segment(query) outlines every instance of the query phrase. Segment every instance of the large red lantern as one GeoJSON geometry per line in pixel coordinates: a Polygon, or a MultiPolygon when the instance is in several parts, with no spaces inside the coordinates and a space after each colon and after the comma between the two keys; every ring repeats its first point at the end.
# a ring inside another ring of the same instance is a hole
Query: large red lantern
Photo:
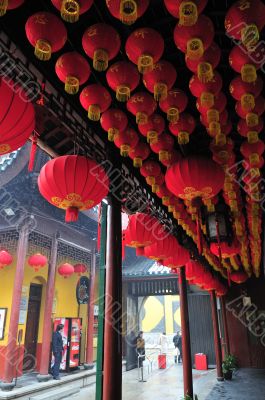
{"type": "Polygon", "coordinates": [[[155,64],[152,71],[144,74],[143,78],[143,82],[146,88],[152,93],[154,93],[154,98],[158,101],[162,100],[166,98],[169,90],[173,87],[177,76],[176,68],[170,63],[166,61],[162,60],[155,64]]]}
{"type": "Polygon", "coordinates": [[[235,108],[236,111],[239,117],[244,119],[248,119],[248,117],[250,118],[256,115],[258,117],[262,115],[265,111],[265,101],[264,97],[260,96],[259,95],[256,99],[255,97],[255,107],[252,109],[250,113],[242,108],[241,102],[239,101],[236,103],[235,108]]]}
{"type": "Polygon", "coordinates": [[[106,76],[107,81],[110,88],[116,92],[116,97],[118,101],[124,102],[129,100],[131,93],[138,85],[140,80],[140,76],[136,67],[132,63],[125,61],[121,61],[112,65],[108,70],[106,76]]]}
{"type": "Polygon", "coordinates": [[[196,0],[192,1],[174,0],[164,0],[165,5],[169,13],[175,17],[179,19],[179,24],[186,26],[192,26],[197,22],[198,16],[203,10],[207,4],[208,0],[196,0]]]}
{"type": "Polygon", "coordinates": [[[176,246],[175,250],[175,254],[171,257],[168,258],[163,261],[163,265],[164,265],[172,269],[185,266],[185,265],[190,259],[190,255],[188,251],[184,248],[180,246],[176,246]]]}
{"type": "Polygon", "coordinates": [[[195,120],[192,115],[191,115],[187,113],[182,113],[177,123],[170,123],[169,125],[169,129],[172,134],[178,138],[178,143],[182,145],[188,143],[189,141],[189,135],[192,134],[195,128],[196,124],[195,120]]]}
{"type": "Polygon", "coordinates": [[[148,7],[150,0],[106,0],[106,4],[111,14],[125,24],[130,25],[136,22],[136,20],[144,14],[148,7]]]}
{"type": "Polygon", "coordinates": [[[155,183],[156,184],[152,185],[152,191],[153,193],[157,193],[162,185],[164,184],[165,177],[163,173],[162,173],[157,177],[155,179],[155,183]]]}
{"type": "Polygon", "coordinates": [[[182,90],[176,89],[172,88],[174,89],[169,90],[168,93],[167,98],[163,100],[160,100],[159,105],[162,111],[166,113],[168,121],[175,123],[179,120],[179,114],[184,111],[187,106],[188,102],[188,100],[187,96],[182,90]]]}
{"type": "Polygon", "coordinates": [[[158,154],[159,154],[159,160],[161,161],[168,160],[170,151],[173,150],[174,144],[174,139],[172,135],[165,133],[161,133],[163,134],[159,135],[156,141],[151,143],[150,148],[151,146],[152,151],[158,154]]]}
{"type": "Polygon", "coordinates": [[[156,109],[157,105],[154,99],[149,93],[145,92],[137,92],[128,100],[127,104],[127,108],[129,112],[136,116],[136,123],[138,124],[142,124],[147,123],[148,119],[148,117],[152,115],[156,109]]]}
{"type": "Polygon", "coordinates": [[[142,162],[148,158],[150,154],[150,150],[149,146],[145,143],[139,142],[136,146],[135,148],[131,149],[129,153],[129,157],[133,160],[133,165],[138,168],[142,167],[142,162]]]}
{"type": "Polygon", "coordinates": [[[159,135],[161,135],[165,128],[165,122],[163,118],[158,114],[152,114],[148,119],[147,123],[138,125],[140,133],[147,138],[147,141],[151,143],[155,143],[156,142],[159,135]]]}
{"type": "Polygon", "coordinates": [[[24,145],[32,133],[35,127],[35,114],[34,109],[25,92],[21,87],[18,91],[18,84],[10,81],[6,84],[4,77],[2,77],[0,87],[0,105],[1,103],[0,112],[0,155],[9,153],[24,145]]]}
{"type": "Polygon", "coordinates": [[[47,257],[39,253],[37,253],[35,254],[30,256],[28,260],[28,264],[33,268],[34,268],[35,272],[37,272],[42,268],[46,266],[48,262],[47,257]]]}
{"type": "Polygon", "coordinates": [[[241,40],[246,47],[251,49],[258,43],[259,39],[259,34],[265,24],[265,6],[261,0],[239,0],[231,6],[226,15],[225,22],[225,28],[228,35],[234,39],[241,40]]]}
{"type": "Polygon", "coordinates": [[[116,57],[120,49],[121,42],[120,37],[116,30],[110,25],[103,23],[99,23],[89,27],[85,32],[82,39],[82,45],[85,52],[93,61],[93,66],[95,70],[100,71],[105,71],[108,67],[109,61],[116,57]]]}
{"type": "Polygon", "coordinates": [[[181,159],[181,153],[174,149],[168,152],[168,159],[162,160],[161,162],[164,166],[168,167],[176,162],[180,159],[181,159]]]}
{"type": "Polygon", "coordinates": [[[153,29],[149,28],[140,28],[131,33],[127,40],[125,48],[127,56],[133,63],[137,65],[140,73],[145,73],[153,70],[154,64],[158,62],[162,55],[164,51],[164,41],[162,36],[158,32],[153,29]]]}
{"type": "Polygon", "coordinates": [[[100,115],[110,107],[111,103],[111,97],[109,93],[105,87],[98,84],[92,84],[85,87],[82,91],[80,95],[80,102],[82,106],[88,113],[88,118],[94,121],[100,121],[100,115]]]}
{"type": "Polygon", "coordinates": [[[128,128],[121,132],[120,132],[114,136],[114,142],[116,146],[120,149],[120,152],[121,156],[126,157],[128,156],[130,151],[137,145],[139,141],[139,137],[137,133],[131,128],[128,128]]]}
{"type": "Polygon", "coordinates": [[[109,142],[114,140],[114,136],[125,130],[128,124],[128,119],[125,113],[122,111],[118,109],[111,108],[103,113],[100,119],[101,126],[107,133],[108,131],[108,138],[109,142]]]}
{"type": "Polygon", "coordinates": [[[86,210],[98,205],[108,193],[109,187],[109,180],[103,168],[94,161],[83,156],[69,155],[71,156],[62,156],[49,161],[41,169],[38,179],[38,185],[40,192],[45,199],[53,205],[59,208],[66,210],[66,222],[77,221],[79,210],[86,210]]]}
{"type": "Polygon", "coordinates": [[[144,255],[149,258],[151,259],[158,260],[163,260],[168,258],[174,256],[176,250],[179,246],[179,245],[175,237],[174,237],[165,231],[164,235],[165,237],[144,248],[144,255]]]}
{"type": "Polygon", "coordinates": [[[87,271],[87,266],[84,264],[75,264],[74,267],[74,274],[75,272],[78,276],[82,276],[81,275],[86,273],[87,271]]]}
{"type": "Polygon", "coordinates": [[[239,242],[235,240],[234,240],[232,244],[230,246],[229,244],[225,242],[221,242],[220,244],[216,243],[211,243],[210,245],[210,249],[213,254],[218,258],[221,251],[221,257],[225,259],[225,258],[229,258],[234,256],[240,253],[241,247],[239,242]]]}
{"type": "Polygon", "coordinates": [[[191,79],[189,83],[189,87],[191,92],[195,97],[200,98],[200,99],[202,106],[210,108],[214,105],[214,96],[215,96],[221,91],[223,83],[222,79],[219,73],[215,72],[214,77],[211,81],[205,83],[200,81],[198,77],[199,76],[194,75],[191,79]]]}
{"type": "Polygon", "coordinates": [[[171,193],[163,183],[162,186],[161,184],[156,192],[156,194],[162,201],[163,205],[164,205],[168,206],[170,201],[170,197],[172,197],[171,193]]]}
{"type": "Polygon", "coordinates": [[[74,274],[75,271],[74,266],[68,263],[64,263],[58,267],[58,273],[65,279],[66,279],[74,274]]]}
{"type": "Polygon", "coordinates": [[[38,12],[29,17],[26,23],[25,29],[26,31],[26,35],[30,43],[35,49],[35,54],[38,59],[43,60],[48,60],[51,58],[51,54],[58,51],[63,48],[66,42],[67,38],[67,31],[63,23],[60,18],[51,13],[47,12],[38,12]]]}
{"type": "Polygon", "coordinates": [[[2,269],[7,266],[13,263],[13,258],[11,254],[7,251],[5,250],[1,250],[0,253],[0,269],[2,269]]]}
{"type": "Polygon", "coordinates": [[[229,88],[231,94],[234,99],[242,101],[241,102],[242,108],[247,111],[250,111],[254,109],[255,105],[255,98],[259,96],[261,94],[263,87],[263,80],[259,77],[254,81],[256,82],[249,83],[245,82],[240,78],[242,77],[237,77],[232,80],[232,81],[229,88]]]}
{"type": "Polygon", "coordinates": [[[61,16],[66,22],[73,23],[78,21],[79,20],[79,16],[83,14],[89,10],[93,3],[93,0],[52,0],[53,5],[61,12],[61,16]]]}
{"type": "Polygon", "coordinates": [[[245,272],[241,271],[237,271],[239,272],[233,272],[230,276],[231,281],[232,281],[238,284],[241,284],[247,281],[248,277],[248,276],[245,272]]]}
{"type": "Polygon", "coordinates": [[[79,86],[84,84],[89,78],[91,72],[89,64],[84,57],[82,57],[79,53],[75,52],[68,52],[70,53],[63,54],[57,61],[55,66],[55,70],[58,77],[65,85],[65,91],[69,94],[76,94],[79,90],[79,86]]]}
{"type": "Polygon", "coordinates": [[[235,70],[233,71],[240,73],[243,81],[249,83],[255,82],[257,78],[257,71],[262,65],[260,58],[256,51],[249,52],[248,50],[237,45],[231,50],[229,57],[229,62],[230,66],[235,70]]]}
{"type": "Polygon", "coordinates": [[[194,73],[198,75],[199,80],[203,82],[207,82],[214,78],[214,70],[218,65],[220,61],[221,57],[221,49],[216,43],[212,43],[210,47],[204,52],[203,56],[197,59],[191,59],[186,55],[185,59],[188,69],[194,73]]]}
{"type": "Polygon", "coordinates": [[[198,59],[203,56],[205,50],[208,49],[213,41],[215,32],[214,31],[214,26],[210,18],[209,18],[204,15],[200,15],[195,25],[190,26],[176,25],[174,32],[174,40],[176,45],[178,49],[187,54],[190,59],[198,59]]]}
{"type": "Polygon", "coordinates": [[[7,10],[11,10],[17,8],[23,4],[24,2],[24,0],[2,0],[0,4],[0,17],[5,15],[7,11],[7,10]]]}
{"type": "Polygon", "coordinates": [[[154,185],[156,183],[156,179],[160,174],[161,176],[161,168],[159,163],[155,161],[149,160],[148,160],[144,162],[140,170],[141,175],[145,177],[148,184],[150,185],[154,185]]]}

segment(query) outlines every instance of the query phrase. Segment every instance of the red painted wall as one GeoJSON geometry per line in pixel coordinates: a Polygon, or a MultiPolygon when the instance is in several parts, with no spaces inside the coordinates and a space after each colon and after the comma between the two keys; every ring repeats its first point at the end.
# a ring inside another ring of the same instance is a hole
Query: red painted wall
{"type": "MultiPolygon", "coordinates": [[[[12,361],[13,366],[13,370],[14,378],[16,375],[16,370],[17,372],[17,376],[21,376],[22,375],[22,371],[24,354],[24,346],[21,346],[19,350],[18,346],[17,349],[16,356],[15,356],[12,361]]],[[[0,379],[2,379],[4,374],[5,363],[8,356],[6,353],[6,347],[4,346],[0,346],[0,379]]]]}

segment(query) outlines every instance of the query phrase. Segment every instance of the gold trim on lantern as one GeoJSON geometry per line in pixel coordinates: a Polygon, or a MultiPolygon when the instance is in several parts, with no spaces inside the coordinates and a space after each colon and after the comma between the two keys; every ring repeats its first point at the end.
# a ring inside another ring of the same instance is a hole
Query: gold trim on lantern
{"type": "Polygon", "coordinates": [[[192,60],[196,60],[202,57],[204,53],[204,48],[202,40],[198,38],[193,38],[189,40],[188,39],[187,46],[187,50],[186,50],[188,58],[189,58],[192,60]]]}
{"type": "Polygon", "coordinates": [[[97,105],[90,105],[88,109],[88,118],[91,120],[95,121],[99,121],[100,119],[100,115],[101,111],[99,106],[97,105]]]}
{"type": "Polygon", "coordinates": [[[189,144],[189,133],[185,131],[180,131],[177,137],[178,139],[178,144],[183,145],[187,144],[188,142],[189,144]]]}
{"type": "Polygon", "coordinates": [[[167,85],[164,83],[159,82],[154,85],[154,99],[157,101],[163,100],[167,98],[167,90],[168,92],[167,85]]]}
{"type": "Polygon", "coordinates": [[[121,102],[125,102],[129,100],[130,96],[130,89],[129,87],[124,85],[121,85],[117,87],[116,92],[116,96],[117,100],[121,102]]]}
{"type": "Polygon", "coordinates": [[[259,177],[260,175],[260,169],[258,168],[250,168],[250,175],[252,178],[259,177]]]}
{"type": "Polygon", "coordinates": [[[253,127],[257,125],[258,125],[259,121],[259,116],[255,113],[249,112],[248,114],[247,112],[246,118],[246,122],[248,127],[253,127]]]}
{"type": "Polygon", "coordinates": [[[4,16],[6,14],[8,6],[8,0],[0,0],[0,17],[4,16]]]}
{"type": "Polygon", "coordinates": [[[121,156],[126,157],[129,155],[130,149],[131,149],[129,145],[125,144],[123,144],[122,146],[121,144],[120,151],[121,156]]]}
{"type": "Polygon", "coordinates": [[[209,124],[208,131],[210,135],[210,136],[214,137],[221,133],[221,126],[219,122],[210,122],[209,124]]]}
{"type": "Polygon", "coordinates": [[[34,53],[37,58],[42,61],[46,61],[50,60],[52,52],[51,46],[49,42],[47,40],[43,39],[38,39],[40,40],[37,40],[35,45],[35,49],[34,53]]]}
{"type": "Polygon", "coordinates": [[[199,79],[202,83],[206,83],[212,80],[214,76],[212,65],[208,62],[200,62],[197,67],[197,74],[199,79]]]}
{"type": "Polygon", "coordinates": [[[116,135],[120,134],[119,133],[119,129],[115,128],[109,128],[108,131],[108,140],[112,142],[114,141],[115,134],[116,135]]]}
{"type": "Polygon", "coordinates": [[[255,164],[259,163],[260,158],[258,153],[254,153],[250,154],[249,158],[250,164],[255,164]]]}
{"type": "Polygon", "coordinates": [[[94,51],[93,60],[93,68],[97,71],[101,72],[106,70],[108,67],[108,60],[109,58],[108,53],[106,50],[102,49],[98,49],[94,51]]]}
{"type": "Polygon", "coordinates": [[[217,146],[221,146],[225,145],[227,141],[226,136],[225,134],[220,133],[216,135],[215,138],[215,142],[217,146]]]}
{"type": "Polygon", "coordinates": [[[172,212],[173,213],[175,209],[175,206],[173,205],[168,205],[168,212],[172,212]]]}
{"type": "Polygon", "coordinates": [[[251,64],[246,64],[242,66],[241,71],[241,75],[242,81],[249,83],[252,83],[256,81],[257,77],[257,73],[255,65],[251,64]]]}
{"type": "Polygon", "coordinates": [[[151,130],[147,132],[147,142],[153,144],[157,143],[158,138],[158,134],[157,131],[151,130]]]}
{"type": "Polygon", "coordinates": [[[140,125],[143,124],[147,123],[148,121],[148,115],[146,113],[142,112],[137,112],[136,115],[136,123],[140,125]]]}
{"type": "Polygon", "coordinates": [[[74,0],[64,0],[62,1],[61,10],[61,16],[66,22],[73,23],[77,22],[79,19],[80,11],[80,7],[78,1],[74,0]]]}
{"type": "Polygon", "coordinates": [[[257,131],[249,131],[247,134],[248,142],[251,143],[255,143],[259,140],[258,133],[257,131]]]}
{"type": "Polygon", "coordinates": [[[137,168],[143,167],[142,166],[142,159],[139,157],[135,157],[133,160],[133,166],[137,168]]]}
{"type": "Polygon", "coordinates": [[[153,176],[147,176],[146,179],[147,184],[151,185],[152,187],[155,183],[155,177],[153,176]]]}
{"type": "Polygon", "coordinates": [[[129,25],[133,24],[137,20],[138,14],[138,7],[136,1],[132,0],[121,0],[120,3],[120,19],[122,23],[129,25]]]}
{"type": "Polygon", "coordinates": [[[159,189],[159,185],[157,184],[153,184],[152,187],[152,191],[153,193],[157,193],[159,189]]]}
{"type": "Polygon", "coordinates": [[[207,108],[213,107],[214,103],[214,95],[212,93],[208,92],[203,92],[200,97],[200,100],[203,107],[209,107],[207,108]]]}
{"type": "Polygon", "coordinates": [[[153,70],[154,63],[153,58],[152,56],[146,54],[142,54],[138,59],[138,71],[143,74],[149,72],[153,70]]]}
{"type": "Polygon", "coordinates": [[[164,150],[160,150],[159,153],[159,161],[164,162],[162,161],[167,161],[169,159],[169,155],[168,151],[164,150]]]}
{"type": "Polygon", "coordinates": [[[258,43],[260,37],[258,27],[254,24],[248,24],[250,25],[246,25],[241,31],[241,38],[242,42],[247,49],[250,49],[258,43]]]}
{"type": "Polygon", "coordinates": [[[168,196],[162,196],[162,203],[163,205],[167,205],[168,201],[169,203],[170,197],[168,196]]]}
{"type": "Polygon", "coordinates": [[[174,123],[178,122],[179,118],[179,111],[177,107],[170,107],[167,111],[167,120],[172,123],[174,123]]]}
{"type": "Polygon", "coordinates": [[[219,122],[219,111],[215,109],[209,109],[211,110],[207,110],[207,121],[209,124],[213,122],[219,122]]]}
{"type": "Polygon", "coordinates": [[[182,1],[179,7],[179,25],[187,26],[191,26],[195,24],[197,22],[198,16],[198,12],[197,7],[195,3],[191,1],[182,1]]]}
{"type": "Polygon", "coordinates": [[[9,152],[10,149],[11,151],[11,148],[9,144],[0,144],[0,155],[3,154],[5,154],[9,152]]]}
{"type": "Polygon", "coordinates": [[[69,94],[73,95],[78,93],[79,89],[79,79],[75,77],[71,76],[69,76],[66,78],[65,85],[65,91],[69,94]]]}
{"type": "Polygon", "coordinates": [[[255,105],[255,99],[253,95],[248,93],[241,95],[241,105],[244,111],[250,111],[254,109],[255,105]]]}

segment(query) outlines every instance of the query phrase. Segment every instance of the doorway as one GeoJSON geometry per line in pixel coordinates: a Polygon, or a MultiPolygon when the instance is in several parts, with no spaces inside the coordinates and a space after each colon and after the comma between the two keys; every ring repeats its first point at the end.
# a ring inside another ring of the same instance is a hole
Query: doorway
{"type": "Polygon", "coordinates": [[[23,371],[28,371],[34,369],[36,362],[35,364],[37,349],[37,344],[39,324],[42,293],[42,285],[35,284],[31,284],[30,287],[29,298],[27,319],[25,339],[25,350],[23,364],[23,371]]]}

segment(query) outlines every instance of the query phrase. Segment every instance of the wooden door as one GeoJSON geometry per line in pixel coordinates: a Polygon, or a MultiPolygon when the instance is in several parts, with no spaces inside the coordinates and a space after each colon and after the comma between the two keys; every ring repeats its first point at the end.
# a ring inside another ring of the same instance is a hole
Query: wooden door
{"type": "Polygon", "coordinates": [[[28,370],[33,368],[34,362],[31,361],[35,359],[37,350],[37,344],[39,323],[40,309],[41,304],[42,286],[40,285],[32,284],[30,287],[30,292],[29,297],[27,319],[25,339],[25,349],[23,366],[23,370],[28,370]]]}

